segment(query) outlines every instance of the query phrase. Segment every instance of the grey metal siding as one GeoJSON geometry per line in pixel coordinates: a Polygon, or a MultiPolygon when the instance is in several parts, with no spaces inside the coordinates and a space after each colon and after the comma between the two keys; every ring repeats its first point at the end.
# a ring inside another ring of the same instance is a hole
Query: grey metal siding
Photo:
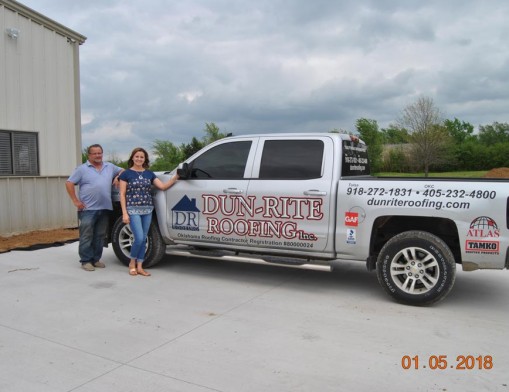
{"type": "Polygon", "coordinates": [[[16,166],[11,168],[14,175],[8,178],[0,176],[0,236],[32,230],[77,226],[76,211],[65,191],[65,181],[74,168],[81,162],[81,127],[79,69],[79,45],[85,42],[85,37],[15,1],[9,0],[0,0],[0,129],[23,138],[25,131],[37,135],[36,142],[24,140],[21,144],[11,140],[13,147],[9,154],[17,154],[18,162],[0,151],[1,159],[11,159],[16,166]],[[8,35],[7,28],[19,31],[17,38],[8,35]],[[35,168],[40,177],[33,176],[35,168]]]}

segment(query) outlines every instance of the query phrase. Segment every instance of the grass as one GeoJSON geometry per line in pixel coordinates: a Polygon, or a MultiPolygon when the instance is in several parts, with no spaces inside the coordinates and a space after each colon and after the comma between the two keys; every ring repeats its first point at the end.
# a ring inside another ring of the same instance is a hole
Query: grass
{"type": "MultiPolygon", "coordinates": [[[[459,171],[457,172],[430,173],[429,172],[429,177],[439,177],[460,178],[481,178],[489,171],[459,171]]],[[[425,177],[423,172],[419,173],[409,173],[387,172],[377,173],[373,176],[388,177],[425,177]]]]}

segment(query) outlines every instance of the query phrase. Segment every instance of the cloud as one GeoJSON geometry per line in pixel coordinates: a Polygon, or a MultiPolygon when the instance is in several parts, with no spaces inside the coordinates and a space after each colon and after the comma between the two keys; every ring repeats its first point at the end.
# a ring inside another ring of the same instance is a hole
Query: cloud
{"type": "Polygon", "coordinates": [[[123,149],[123,143],[130,143],[133,147],[140,143],[144,143],[138,136],[133,133],[133,123],[123,122],[106,122],[95,125],[93,121],[85,125],[82,140],[84,148],[89,145],[97,143],[102,144],[106,154],[115,152],[114,153],[122,156],[121,159],[125,158],[126,153],[123,149]],[[119,141],[121,142],[119,146],[119,141]]]}
{"type": "Polygon", "coordinates": [[[137,145],[147,147],[156,139],[169,140],[178,145],[203,136],[206,122],[215,122],[223,132],[238,134],[260,132],[354,130],[355,121],[361,117],[375,119],[382,128],[394,121],[404,107],[423,95],[431,97],[450,118],[458,117],[475,125],[508,121],[509,81],[508,4],[505,0],[465,1],[369,0],[365,1],[295,0],[261,0],[257,1],[193,0],[182,2],[158,0],[93,0],[85,2],[71,2],[63,0],[25,0],[24,4],[87,36],[87,41],[80,48],[83,119],[83,144],[92,141],[114,146],[118,153],[126,155],[137,145]]]}

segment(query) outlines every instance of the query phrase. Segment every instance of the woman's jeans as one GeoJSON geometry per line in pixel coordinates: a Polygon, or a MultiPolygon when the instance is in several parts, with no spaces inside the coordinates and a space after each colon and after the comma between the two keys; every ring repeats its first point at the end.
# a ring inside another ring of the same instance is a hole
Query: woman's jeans
{"type": "Polygon", "coordinates": [[[131,259],[137,260],[138,263],[142,263],[144,260],[146,248],[146,241],[152,218],[152,214],[150,212],[149,214],[139,215],[137,214],[129,215],[130,219],[130,227],[134,237],[134,240],[131,249],[130,255],[131,259]]]}
{"type": "Polygon", "coordinates": [[[81,264],[89,263],[93,264],[101,259],[111,210],[102,210],[88,210],[78,211],[79,229],[79,248],[78,250],[81,264]]]}

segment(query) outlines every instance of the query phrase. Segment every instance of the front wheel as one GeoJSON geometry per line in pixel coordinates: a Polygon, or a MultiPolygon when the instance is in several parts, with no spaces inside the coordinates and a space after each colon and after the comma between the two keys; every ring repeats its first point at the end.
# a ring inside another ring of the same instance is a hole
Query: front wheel
{"type": "Polygon", "coordinates": [[[383,247],[378,257],[377,264],[377,275],[379,282],[388,294],[400,302],[411,305],[429,305],[445,298],[452,288],[455,280],[455,259],[449,247],[438,237],[430,233],[421,231],[408,231],[399,234],[390,239],[383,247]]]}
{"type": "MultiPolygon", "coordinates": [[[[133,241],[133,235],[130,226],[122,222],[122,217],[119,217],[114,224],[112,232],[112,244],[114,252],[119,260],[125,265],[128,266],[130,261],[130,252],[133,241]]],[[[164,257],[166,250],[166,246],[163,241],[161,234],[156,224],[152,221],[147,238],[145,258],[143,264],[144,267],[148,268],[153,266],[159,262],[164,257]]]]}

